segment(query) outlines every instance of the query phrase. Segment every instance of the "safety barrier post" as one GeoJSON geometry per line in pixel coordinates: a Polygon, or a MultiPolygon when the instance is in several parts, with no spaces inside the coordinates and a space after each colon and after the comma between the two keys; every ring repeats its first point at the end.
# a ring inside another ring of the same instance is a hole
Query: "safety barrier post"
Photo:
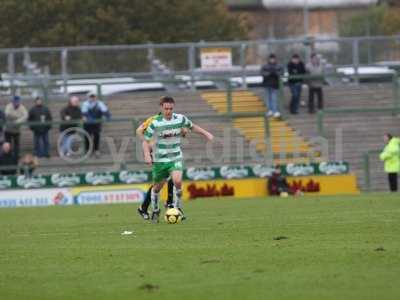
{"type": "Polygon", "coordinates": [[[191,81],[190,79],[191,84],[191,88],[193,91],[196,90],[195,83],[195,76],[196,56],[196,49],[193,43],[188,48],[188,63],[190,75],[191,81]]]}
{"type": "Polygon", "coordinates": [[[265,113],[263,120],[264,120],[264,133],[265,153],[265,158],[267,163],[269,164],[273,164],[273,153],[271,140],[270,136],[270,128],[269,119],[265,113]]]}
{"type": "Polygon", "coordinates": [[[279,111],[282,116],[284,116],[285,112],[284,105],[284,86],[283,79],[281,76],[279,79],[278,102],[279,111]]]}
{"type": "Polygon", "coordinates": [[[242,43],[240,47],[240,60],[242,75],[242,88],[245,89],[247,88],[246,75],[246,56],[247,44],[243,43],[242,43]]]}
{"type": "Polygon", "coordinates": [[[395,110],[392,114],[397,115],[399,113],[400,107],[400,90],[399,92],[400,87],[399,82],[399,78],[397,72],[395,71],[392,78],[393,92],[393,99],[394,103],[393,103],[395,110]]]}
{"type": "Polygon", "coordinates": [[[360,61],[359,52],[359,41],[358,39],[354,39],[352,44],[353,52],[353,59],[354,77],[355,83],[358,85],[360,81],[359,70],[360,61]]]}
{"type": "Polygon", "coordinates": [[[13,52],[9,52],[11,53],[8,53],[8,72],[10,75],[10,84],[11,96],[14,96],[16,93],[16,89],[14,80],[15,78],[15,57],[13,52]]]}
{"type": "Polygon", "coordinates": [[[102,88],[101,83],[97,83],[96,86],[97,97],[100,99],[102,99],[102,88]]]}
{"type": "Polygon", "coordinates": [[[46,103],[44,104],[48,106],[49,105],[49,101],[48,90],[49,87],[44,84],[41,85],[42,89],[43,97],[43,102],[46,103]]]}
{"type": "Polygon", "coordinates": [[[60,54],[61,72],[63,79],[63,92],[65,96],[68,94],[68,88],[67,90],[68,84],[68,78],[67,80],[68,74],[68,50],[64,48],[61,52],[60,54]]]}
{"type": "Polygon", "coordinates": [[[133,154],[133,162],[138,162],[137,156],[138,150],[137,148],[140,143],[137,143],[137,138],[136,131],[139,126],[139,120],[135,118],[132,118],[131,122],[132,124],[133,134],[132,132],[133,137],[132,144],[134,153],[133,154]]]}
{"type": "Polygon", "coordinates": [[[230,114],[232,113],[232,86],[229,80],[229,79],[224,82],[226,82],[227,94],[227,113],[230,114]]]}
{"type": "Polygon", "coordinates": [[[371,190],[370,173],[370,165],[369,152],[365,152],[363,155],[364,176],[364,184],[366,188],[367,191],[369,191],[371,190]]]}
{"type": "Polygon", "coordinates": [[[324,137],[325,137],[324,128],[324,117],[325,115],[323,110],[319,110],[317,113],[317,124],[318,132],[319,136],[324,137]]]}

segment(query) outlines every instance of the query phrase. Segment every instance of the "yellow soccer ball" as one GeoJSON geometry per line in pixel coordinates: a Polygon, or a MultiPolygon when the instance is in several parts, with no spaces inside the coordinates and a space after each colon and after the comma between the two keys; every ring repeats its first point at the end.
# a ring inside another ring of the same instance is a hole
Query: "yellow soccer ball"
{"type": "Polygon", "coordinates": [[[167,223],[172,224],[176,224],[181,222],[182,220],[182,215],[180,211],[176,208],[169,208],[165,213],[165,214],[164,218],[167,223]]]}

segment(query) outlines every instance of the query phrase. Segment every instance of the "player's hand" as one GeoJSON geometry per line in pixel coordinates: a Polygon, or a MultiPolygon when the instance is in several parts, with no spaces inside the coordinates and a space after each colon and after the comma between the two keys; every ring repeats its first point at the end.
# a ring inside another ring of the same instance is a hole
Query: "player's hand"
{"type": "Polygon", "coordinates": [[[214,137],[211,133],[207,132],[205,136],[208,141],[213,141],[214,139],[214,137]]]}
{"type": "Polygon", "coordinates": [[[186,137],[187,133],[188,135],[189,130],[186,128],[182,128],[181,131],[181,135],[182,137],[186,137]]]}
{"type": "Polygon", "coordinates": [[[151,166],[152,164],[152,158],[150,154],[145,154],[144,157],[145,163],[151,166]]]}

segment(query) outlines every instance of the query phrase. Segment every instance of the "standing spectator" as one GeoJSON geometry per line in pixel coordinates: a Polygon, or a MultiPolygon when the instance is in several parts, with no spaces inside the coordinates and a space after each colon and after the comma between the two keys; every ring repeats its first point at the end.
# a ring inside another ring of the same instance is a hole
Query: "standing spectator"
{"type": "Polygon", "coordinates": [[[20,127],[22,123],[26,122],[28,117],[28,113],[25,107],[21,103],[21,98],[18,96],[13,96],[11,103],[7,104],[5,111],[6,120],[7,124],[5,128],[5,140],[10,143],[11,143],[11,147],[15,157],[18,161],[19,157],[20,143],[20,127]]]}
{"type": "Polygon", "coordinates": [[[4,113],[0,108],[0,142],[3,141],[3,131],[5,126],[6,118],[4,113]]]}
{"type": "MultiPolygon", "coordinates": [[[[33,133],[34,143],[34,152],[36,156],[40,158],[45,157],[50,157],[49,133],[48,133],[51,128],[51,124],[37,124],[29,126],[33,133]]],[[[30,109],[29,114],[28,121],[31,122],[43,123],[52,121],[52,117],[50,111],[43,103],[42,99],[38,96],[35,100],[35,105],[30,109]]]]}
{"type": "Polygon", "coordinates": [[[384,136],[384,141],[386,145],[380,155],[380,160],[384,161],[384,170],[388,175],[389,186],[391,192],[396,192],[398,189],[398,174],[400,171],[400,139],[393,137],[391,134],[387,133],[384,136]]]}
{"type": "Polygon", "coordinates": [[[307,64],[306,69],[309,74],[315,77],[310,79],[308,83],[309,85],[309,100],[308,107],[309,113],[315,113],[314,102],[314,96],[316,95],[318,99],[318,110],[323,110],[323,89],[322,89],[324,82],[323,73],[324,75],[324,67],[320,60],[320,59],[316,53],[312,53],[310,58],[311,58],[310,62],[307,64]]]}
{"type": "Polygon", "coordinates": [[[37,157],[36,157],[31,154],[26,154],[22,158],[18,168],[19,170],[19,174],[24,176],[28,178],[32,177],[34,171],[37,167],[39,165],[37,157]]]}
{"type": "MultiPolygon", "coordinates": [[[[84,128],[91,138],[93,142],[93,150],[97,158],[100,156],[99,146],[100,142],[100,137],[102,126],[101,122],[104,117],[109,120],[111,116],[109,111],[106,105],[102,101],[98,100],[95,94],[91,93],[88,99],[83,103],[82,108],[82,113],[85,119],[84,128]]],[[[89,146],[90,148],[89,140],[86,138],[85,143],[86,151],[90,151],[89,146]]]]}
{"type": "MultiPolygon", "coordinates": [[[[290,105],[290,114],[298,114],[298,112],[301,96],[303,80],[302,78],[289,78],[289,87],[292,95],[290,105]]],[[[304,63],[301,60],[298,54],[294,54],[291,59],[287,66],[287,71],[288,69],[289,76],[300,76],[306,74],[306,71],[304,63]]]]}
{"type": "Polygon", "coordinates": [[[65,156],[69,156],[72,145],[71,146],[72,139],[71,139],[75,131],[73,128],[79,127],[79,122],[82,121],[82,115],[80,105],[80,101],[78,97],[72,96],[69,100],[68,105],[61,110],[60,115],[61,121],[68,122],[60,125],[60,132],[62,135],[62,139],[60,145],[61,154],[65,156]]]}
{"type": "Polygon", "coordinates": [[[270,54],[268,58],[268,63],[262,66],[261,70],[261,74],[263,77],[263,85],[265,88],[265,104],[268,108],[268,116],[273,116],[279,119],[280,115],[278,104],[278,95],[279,91],[280,79],[283,73],[283,68],[277,62],[276,56],[274,54],[270,54]]]}
{"type": "Polygon", "coordinates": [[[17,172],[17,160],[12,150],[12,146],[9,142],[5,142],[1,145],[0,152],[0,174],[3,175],[15,175],[17,172]]]}

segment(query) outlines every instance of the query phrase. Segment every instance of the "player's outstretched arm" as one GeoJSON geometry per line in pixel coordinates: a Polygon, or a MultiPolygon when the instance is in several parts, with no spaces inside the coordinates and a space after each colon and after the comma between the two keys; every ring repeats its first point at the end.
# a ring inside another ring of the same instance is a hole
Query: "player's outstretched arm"
{"type": "Polygon", "coordinates": [[[214,138],[214,137],[211,133],[206,130],[195,124],[193,124],[192,131],[197,133],[205,137],[208,141],[212,141],[214,138]]]}

